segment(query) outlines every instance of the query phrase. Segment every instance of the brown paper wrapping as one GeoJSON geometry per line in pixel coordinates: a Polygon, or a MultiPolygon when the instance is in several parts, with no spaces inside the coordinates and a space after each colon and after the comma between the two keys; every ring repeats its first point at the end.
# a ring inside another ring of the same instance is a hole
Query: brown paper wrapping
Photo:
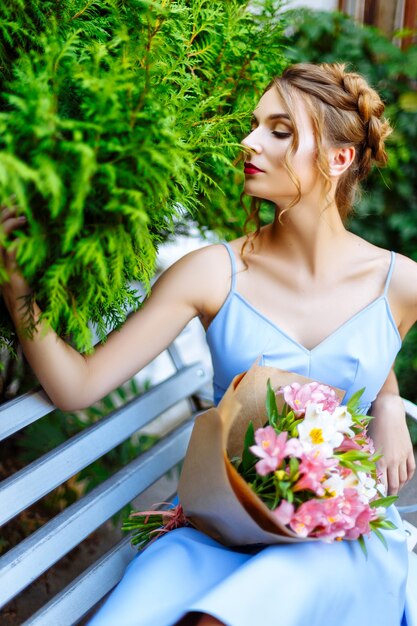
{"type": "MultiPolygon", "coordinates": [[[[271,544],[297,542],[316,539],[303,539],[279,522],[268,508],[251,489],[228,460],[234,456],[241,456],[246,432],[249,421],[253,421],[255,430],[267,423],[266,401],[267,383],[268,377],[275,392],[284,385],[296,382],[303,384],[312,380],[277,368],[260,366],[255,363],[248,371],[235,377],[217,407],[204,412],[197,417],[186,455],[178,487],[178,495],[186,516],[194,526],[227,546],[238,546],[258,544],[271,544]]],[[[280,409],[284,401],[279,395],[276,401],[280,409]]],[[[343,399],[344,391],[334,389],[339,397],[343,399]]]]}

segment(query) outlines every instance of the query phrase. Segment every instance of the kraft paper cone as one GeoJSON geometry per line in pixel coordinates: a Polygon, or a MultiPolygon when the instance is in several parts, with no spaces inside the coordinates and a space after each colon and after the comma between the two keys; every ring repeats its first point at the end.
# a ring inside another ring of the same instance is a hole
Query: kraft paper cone
{"type": "MultiPolygon", "coordinates": [[[[267,415],[265,403],[268,377],[274,390],[293,382],[307,383],[312,381],[304,377],[275,368],[260,366],[255,363],[246,373],[236,376],[225,393],[217,408],[210,409],[197,417],[183,466],[178,488],[178,495],[185,513],[195,527],[228,546],[283,543],[305,541],[280,523],[234,468],[229,459],[242,453],[244,438],[249,421],[253,421],[255,429],[264,425],[267,420],[267,415]]],[[[336,389],[339,397],[343,398],[344,392],[336,389]]],[[[280,399],[282,407],[283,401],[278,395],[278,406],[280,399]]]]}

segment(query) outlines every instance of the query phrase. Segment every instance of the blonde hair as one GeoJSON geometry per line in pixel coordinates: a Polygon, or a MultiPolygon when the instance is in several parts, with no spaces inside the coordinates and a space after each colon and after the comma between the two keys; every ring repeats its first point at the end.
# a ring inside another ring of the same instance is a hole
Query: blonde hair
{"type": "MultiPolygon", "coordinates": [[[[385,166],[387,159],[384,142],[392,130],[387,119],[383,117],[384,105],[379,95],[367,82],[364,77],[356,73],[347,71],[345,64],[335,63],[312,64],[300,63],[288,67],[281,76],[273,79],[266,88],[264,93],[273,88],[277,90],[293,126],[292,142],[285,156],[284,165],[297,190],[296,197],[280,216],[298,203],[301,197],[300,183],[291,165],[291,157],[297,151],[299,139],[297,128],[293,113],[294,107],[294,95],[301,94],[311,117],[317,149],[317,168],[325,183],[326,194],[330,189],[331,185],[329,173],[329,167],[324,144],[334,147],[355,147],[355,157],[353,163],[340,178],[336,187],[335,200],[341,218],[344,222],[352,209],[359,183],[369,174],[373,164],[385,166]]],[[[253,240],[258,236],[260,229],[259,211],[261,199],[253,198],[244,226],[246,238],[241,250],[241,256],[249,239],[253,250],[253,240]],[[255,230],[248,233],[250,224],[255,224],[255,230]]]]}

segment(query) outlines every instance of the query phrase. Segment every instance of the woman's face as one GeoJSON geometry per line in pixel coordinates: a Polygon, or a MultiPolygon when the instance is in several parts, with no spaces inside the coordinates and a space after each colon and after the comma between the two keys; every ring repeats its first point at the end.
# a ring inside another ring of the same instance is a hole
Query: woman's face
{"type": "MultiPolygon", "coordinates": [[[[244,192],[250,195],[271,201],[282,208],[296,198],[298,194],[297,188],[290,176],[284,164],[284,157],[292,142],[293,128],[288,115],[285,111],[282,101],[276,89],[270,88],[261,98],[254,112],[252,132],[241,142],[244,146],[250,149],[250,153],[245,156],[245,181],[244,192]]],[[[295,119],[299,136],[299,143],[297,151],[290,158],[291,166],[300,185],[301,197],[312,191],[318,179],[318,173],[315,164],[316,147],[311,119],[300,96],[295,93],[292,113],[295,119]]]]}

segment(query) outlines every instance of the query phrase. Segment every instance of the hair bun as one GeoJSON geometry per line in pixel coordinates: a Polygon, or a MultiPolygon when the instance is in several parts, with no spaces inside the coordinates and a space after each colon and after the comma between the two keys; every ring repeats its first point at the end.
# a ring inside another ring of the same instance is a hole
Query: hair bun
{"type": "Polygon", "coordinates": [[[385,140],[391,131],[388,121],[382,117],[384,112],[385,106],[377,92],[372,88],[368,84],[362,76],[353,72],[346,72],[343,66],[343,87],[352,97],[356,101],[357,111],[362,122],[364,130],[364,139],[362,145],[362,154],[358,164],[358,169],[359,179],[365,178],[370,171],[373,161],[378,165],[382,166],[386,164],[387,160],[387,155],[385,149],[385,140]]]}

